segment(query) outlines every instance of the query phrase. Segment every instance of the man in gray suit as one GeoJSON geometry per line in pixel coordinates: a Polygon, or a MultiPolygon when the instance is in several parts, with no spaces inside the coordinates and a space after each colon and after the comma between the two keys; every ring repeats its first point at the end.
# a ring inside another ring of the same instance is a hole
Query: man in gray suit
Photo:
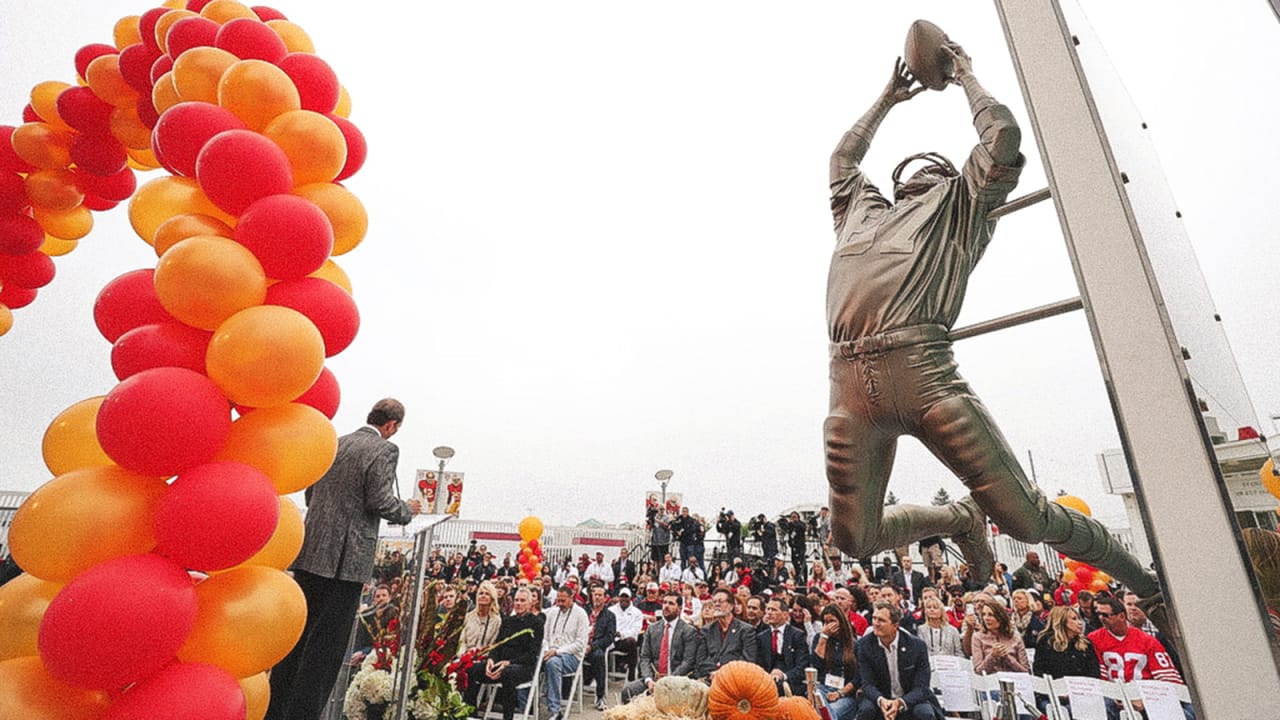
{"type": "Polygon", "coordinates": [[[303,634],[289,655],[276,665],[271,674],[271,697],[267,720],[317,720],[339,672],[363,584],[372,577],[380,518],[403,525],[422,510],[418,500],[400,501],[395,490],[399,447],[388,441],[399,429],[405,413],[401,402],[389,398],[378,401],[367,416],[367,425],[339,439],[336,456],[330,468],[320,480],[306,490],[305,543],[291,569],[307,600],[307,618],[303,634]]]}
{"type": "Polygon", "coordinates": [[[704,652],[700,656],[697,675],[702,678],[712,677],[715,671],[730,661],[739,660],[756,663],[758,655],[758,643],[755,629],[747,623],[733,617],[734,595],[728,589],[721,587],[713,592],[712,599],[715,620],[704,626],[702,634],[704,652]]]}
{"type": "Polygon", "coordinates": [[[677,592],[668,592],[662,599],[662,618],[651,624],[644,633],[639,656],[639,678],[625,685],[621,692],[621,700],[625,704],[635,697],[651,691],[657,679],[668,676],[691,676],[696,671],[701,642],[700,632],[694,626],[681,620],[682,596],[677,592]]]}

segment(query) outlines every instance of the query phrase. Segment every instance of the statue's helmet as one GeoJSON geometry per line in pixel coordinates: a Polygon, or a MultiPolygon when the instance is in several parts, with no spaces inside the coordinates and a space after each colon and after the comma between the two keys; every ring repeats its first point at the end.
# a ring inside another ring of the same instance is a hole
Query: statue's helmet
{"type": "Polygon", "coordinates": [[[959,173],[948,159],[940,154],[932,152],[924,152],[909,156],[896,166],[892,175],[895,203],[905,198],[922,194],[938,183],[959,176],[959,173]],[[904,182],[901,178],[904,171],[911,162],[922,159],[927,164],[914,173],[904,182]]]}

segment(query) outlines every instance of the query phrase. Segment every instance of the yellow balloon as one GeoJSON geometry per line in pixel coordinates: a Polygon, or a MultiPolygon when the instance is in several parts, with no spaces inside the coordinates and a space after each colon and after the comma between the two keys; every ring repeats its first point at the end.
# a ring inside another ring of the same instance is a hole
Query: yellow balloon
{"type": "Polygon", "coordinates": [[[140,24],[140,16],[134,15],[122,17],[115,25],[113,31],[113,38],[115,46],[118,50],[122,50],[129,46],[142,41],[139,28],[140,24]]]}
{"type": "Polygon", "coordinates": [[[1054,502],[1065,507],[1076,510],[1086,516],[1091,516],[1091,509],[1087,503],[1082,499],[1078,497],[1069,495],[1065,495],[1054,498],[1054,502]]]}
{"type": "Polygon", "coordinates": [[[344,289],[349,295],[353,295],[353,288],[349,277],[345,271],[330,258],[317,270],[308,276],[327,280],[344,289]]]}
{"type": "Polygon", "coordinates": [[[214,104],[218,103],[218,87],[223,74],[240,60],[233,54],[220,48],[208,46],[193,47],[184,52],[175,60],[172,71],[172,84],[180,100],[205,102],[214,104]]]}
{"type": "Polygon", "coordinates": [[[106,467],[114,464],[99,444],[96,433],[96,417],[105,396],[96,396],[78,402],[64,410],[51,422],[44,434],[42,442],[42,455],[46,466],[54,476],[89,467],[106,467]]]}
{"type": "Polygon", "coordinates": [[[86,70],[86,80],[93,93],[104,102],[116,107],[130,106],[136,103],[139,96],[138,91],[128,84],[122,76],[119,66],[119,54],[101,55],[91,61],[86,70]]]}
{"type": "Polygon", "coordinates": [[[156,293],[161,305],[177,319],[191,326],[209,330],[217,328],[236,313],[262,303],[266,295],[266,276],[257,258],[246,248],[233,240],[215,236],[195,236],[174,245],[160,258],[155,271],[154,282],[156,293]]]}
{"type": "Polygon", "coordinates": [[[341,117],[349,118],[352,108],[352,100],[348,90],[345,86],[339,86],[340,94],[338,102],[333,113],[341,117]]]}
{"type": "Polygon", "coordinates": [[[217,99],[218,104],[234,113],[251,129],[261,132],[273,119],[286,112],[301,109],[301,99],[297,88],[286,73],[274,65],[262,60],[251,59],[238,61],[229,67],[221,77],[218,88],[217,99]]]}
{"type": "Polygon", "coordinates": [[[302,515],[295,504],[288,497],[279,497],[280,510],[276,529],[267,544],[256,554],[244,562],[240,566],[260,566],[283,570],[287,569],[296,558],[301,548],[304,536],[304,524],[302,515]]]}
{"type": "Polygon", "coordinates": [[[284,151],[290,162],[295,185],[331,182],[344,167],[347,157],[347,146],[343,134],[335,123],[320,113],[307,110],[298,110],[283,113],[268,124],[263,133],[284,151]]]}
{"type": "Polygon", "coordinates": [[[152,240],[157,256],[161,256],[174,245],[183,240],[200,235],[215,236],[229,238],[233,237],[233,230],[230,226],[218,219],[208,215],[196,214],[181,214],[173,217],[166,221],[158,228],[152,240]]]}
{"type": "Polygon", "coordinates": [[[198,609],[195,627],[178,653],[178,658],[185,662],[198,662],[216,665],[237,678],[245,678],[265,671],[285,657],[302,634],[307,612],[306,600],[297,584],[282,571],[266,567],[248,566],[213,575],[196,586],[198,609]]]}
{"type": "Polygon", "coordinates": [[[1280,498],[1280,476],[1276,476],[1275,465],[1273,458],[1269,458],[1260,470],[1260,479],[1265,489],[1275,497],[1280,498]]]}
{"type": "MultiPolygon", "coordinates": [[[[337,434],[331,422],[315,408],[297,403],[289,403],[275,407],[263,407],[247,413],[233,422],[229,437],[216,459],[244,463],[259,469],[270,478],[277,492],[282,495],[299,491],[311,485],[328,470],[336,454],[337,434]]],[[[283,510],[276,530],[279,535],[285,522],[283,510]]]]}
{"type": "Polygon", "coordinates": [[[149,244],[153,244],[156,231],[161,225],[173,217],[182,214],[201,214],[208,215],[229,224],[233,222],[232,217],[212,204],[200,189],[195,179],[175,176],[166,176],[147,182],[136,191],[129,204],[129,218],[132,226],[139,237],[149,244]]]}
{"type": "Polygon", "coordinates": [[[266,23],[283,41],[289,52],[302,52],[314,54],[315,50],[314,44],[308,34],[298,24],[282,19],[274,19],[266,23]]]}
{"type": "Polygon", "coordinates": [[[70,88],[69,84],[57,81],[45,81],[34,86],[30,95],[30,102],[33,109],[42,120],[58,129],[70,131],[71,127],[61,118],[56,105],[58,95],[63,91],[70,88]]]}
{"type": "Polygon", "coordinates": [[[6,306],[0,303],[0,336],[2,336],[8,332],[12,327],[13,323],[13,318],[12,311],[6,306]]]}
{"type": "MultiPolygon", "coordinates": [[[[279,306],[257,306],[240,310],[217,327],[206,352],[206,366],[209,377],[233,403],[256,408],[264,408],[289,403],[309,389],[319,376],[325,358],[323,340],[319,331],[307,317],[293,309],[279,306]]],[[[200,237],[178,244],[170,253],[177,252],[200,237]]],[[[160,288],[160,271],[156,270],[157,292],[160,288]]]]}
{"type": "Polygon", "coordinates": [[[0,587],[0,661],[17,657],[37,655],[39,651],[37,641],[40,622],[50,602],[63,586],[59,583],[49,582],[24,573],[0,587]]]}
{"type": "Polygon", "coordinates": [[[214,0],[202,7],[201,15],[220,24],[224,24],[234,19],[241,18],[257,19],[256,13],[250,8],[234,0],[214,0]]]}
{"type": "Polygon", "coordinates": [[[38,656],[26,656],[0,662],[0,718],[19,720],[94,720],[102,716],[109,704],[108,693],[98,690],[87,690],[70,686],[51,677],[44,668],[38,656]]]}
{"type": "Polygon", "coordinates": [[[69,209],[60,211],[36,207],[33,207],[33,216],[49,236],[66,241],[74,241],[86,236],[93,227],[93,219],[91,211],[82,205],[78,205],[69,209]]]}
{"type": "Polygon", "coordinates": [[[63,239],[46,234],[44,242],[38,250],[51,257],[57,257],[65,255],[71,252],[77,247],[79,241],[73,240],[63,239]]]}
{"type": "Polygon", "coordinates": [[[368,215],[363,205],[357,197],[343,186],[331,183],[315,183],[295,188],[294,194],[305,198],[316,204],[330,220],[334,233],[333,256],[341,255],[354,249],[364,238],[368,229],[368,215]]]}
{"type": "Polygon", "coordinates": [[[270,683],[266,672],[240,679],[239,683],[245,696],[247,705],[246,720],[264,720],[269,705],[270,695],[270,683]]]}
{"type": "Polygon", "coordinates": [[[117,466],[84,468],[60,475],[42,486],[26,499],[13,518],[9,538],[13,558],[27,573],[49,581],[66,582],[90,567],[116,557],[149,552],[156,544],[152,527],[154,511],[167,486],[162,480],[140,476],[117,466]]]}
{"type": "Polygon", "coordinates": [[[158,18],[154,30],[154,36],[156,41],[162,52],[167,53],[167,37],[170,30],[174,24],[183,19],[190,17],[197,17],[198,14],[182,7],[174,7],[158,18]]]}
{"type": "Polygon", "coordinates": [[[529,516],[520,521],[518,528],[521,538],[527,542],[540,538],[543,532],[543,523],[537,516],[529,516]]]}

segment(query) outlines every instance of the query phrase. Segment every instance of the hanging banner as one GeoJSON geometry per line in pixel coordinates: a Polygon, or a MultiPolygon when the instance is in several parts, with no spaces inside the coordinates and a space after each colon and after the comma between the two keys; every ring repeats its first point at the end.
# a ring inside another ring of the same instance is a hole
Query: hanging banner
{"type": "Polygon", "coordinates": [[[679,514],[682,504],[683,493],[666,493],[665,498],[665,509],[663,506],[663,493],[660,491],[647,491],[645,504],[646,506],[646,517],[654,509],[659,509],[667,515],[672,516],[679,514]]]}
{"type": "Polygon", "coordinates": [[[461,500],[462,498],[464,473],[448,471],[444,473],[443,477],[446,487],[446,508],[445,513],[457,516],[459,513],[461,500]]]}
{"type": "Polygon", "coordinates": [[[430,469],[417,469],[416,476],[417,498],[422,502],[425,512],[433,512],[438,489],[438,471],[430,469]]]}

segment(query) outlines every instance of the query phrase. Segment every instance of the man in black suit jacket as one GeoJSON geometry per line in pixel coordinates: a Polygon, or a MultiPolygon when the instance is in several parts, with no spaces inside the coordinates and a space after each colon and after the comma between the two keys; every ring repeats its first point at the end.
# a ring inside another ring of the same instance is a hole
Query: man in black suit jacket
{"type": "Polygon", "coordinates": [[[607,593],[603,585],[594,585],[591,590],[592,605],[587,613],[591,623],[590,641],[584,656],[584,683],[595,681],[596,687],[597,709],[601,709],[605,699],[607,653],[614,640],[616,633],[616,615],[609,610],[609,601],[607,593]]]}
{"type": "Polygon", "coordinates": [[[926,576],[918,570],[913,569],[913,560],[909,557],[903,557],[901,561],[901,570],[894,574],[891,583],[906,592],[906,599],[913,608],[919,606],[921,601],[920,595],[926,584],[926,576]]]}
{"type": "Polygon", "coordinates": [[[628,558],[628,551],[625,547],[619,550],[619,557],[612,564],[612,571],[614,580],[613,591],[614,596],[624,587],[628,588],[634,593],[636,589],[635,581],[636,575],[636,563],[628,558]]]}
{"type": "Polygon", "coordinates": [[[691,676],[697,670],[702,640],[699,630],[681,618],[683,597],[677,592],[667,592],[662,600],[662,617],[651,624],[643,635],[639,658],[639,678],[625,685],[621,692],[622,703],[626,703],[636,696],[652,691],[655,682],[665,676],[691,676]],[[666,667],[662,667],[662,644],[668,633],[666,667]]]}
{"type": "Polygon", "coordinates": [[[757,634],[759,646],[757,663],[772,675],[780,694],[784,693],[783,682],[787,683],[793,694],[802,695],[805,687],[805,668],[808,664],[809,654],[805,632],[789,624],[789,612],[781,598],[773,598],[766,601],[764,621],[757,634]]]}
{"type": "Polygon", "coordinates": [[[883,557],[882,565],[875,568],[873,576],[875,583],[880,584],[890,582],[897,573],[897,568],[893,565],[890,556],[883,557]]]}
{"type": "Polygon", "coordinates": [[[878,601],[874,604],[872,632],[857,641],[856,654],[862,695],[856,716],[856,720],[907,720],[943,720],[943,712],[930,686],[931,673],[926,643],[918,638],[900,630],[901,609],[887,602],[878,601]]]}
{"type": "Polygon", "coordinates": [[[266,716],[272,720],[312,720],[320,715],[337,677],[356,615],[363,584],[372,578],[380,520],[406,525],[422,509],[419,500],[400,501],[395,487],[399,449],[388,440],[398,431],[405,415],[401,402],[388,398],[378,401],[367,415],[367,425],[339,439],[336,454],[329,470],[306,491],[307,510],[304,543],[292,566],[294,578],[306,598],[307,616],[303,634],[290,653],[271,672],[271,698],[266,716]]]}
{"type": "Polygon", "coordinates": [[[734,600],[731,592],[723,587],[716,590],[708,602],[713,603],[714,619],[702,629],[702,641],[705,652],[702,656],[697,673],[698,677],[704,678],[709,677],[726,663],[737,660],[756,662],[759,646],[755,631],[748,624],[733,617],[734,600]]]}

